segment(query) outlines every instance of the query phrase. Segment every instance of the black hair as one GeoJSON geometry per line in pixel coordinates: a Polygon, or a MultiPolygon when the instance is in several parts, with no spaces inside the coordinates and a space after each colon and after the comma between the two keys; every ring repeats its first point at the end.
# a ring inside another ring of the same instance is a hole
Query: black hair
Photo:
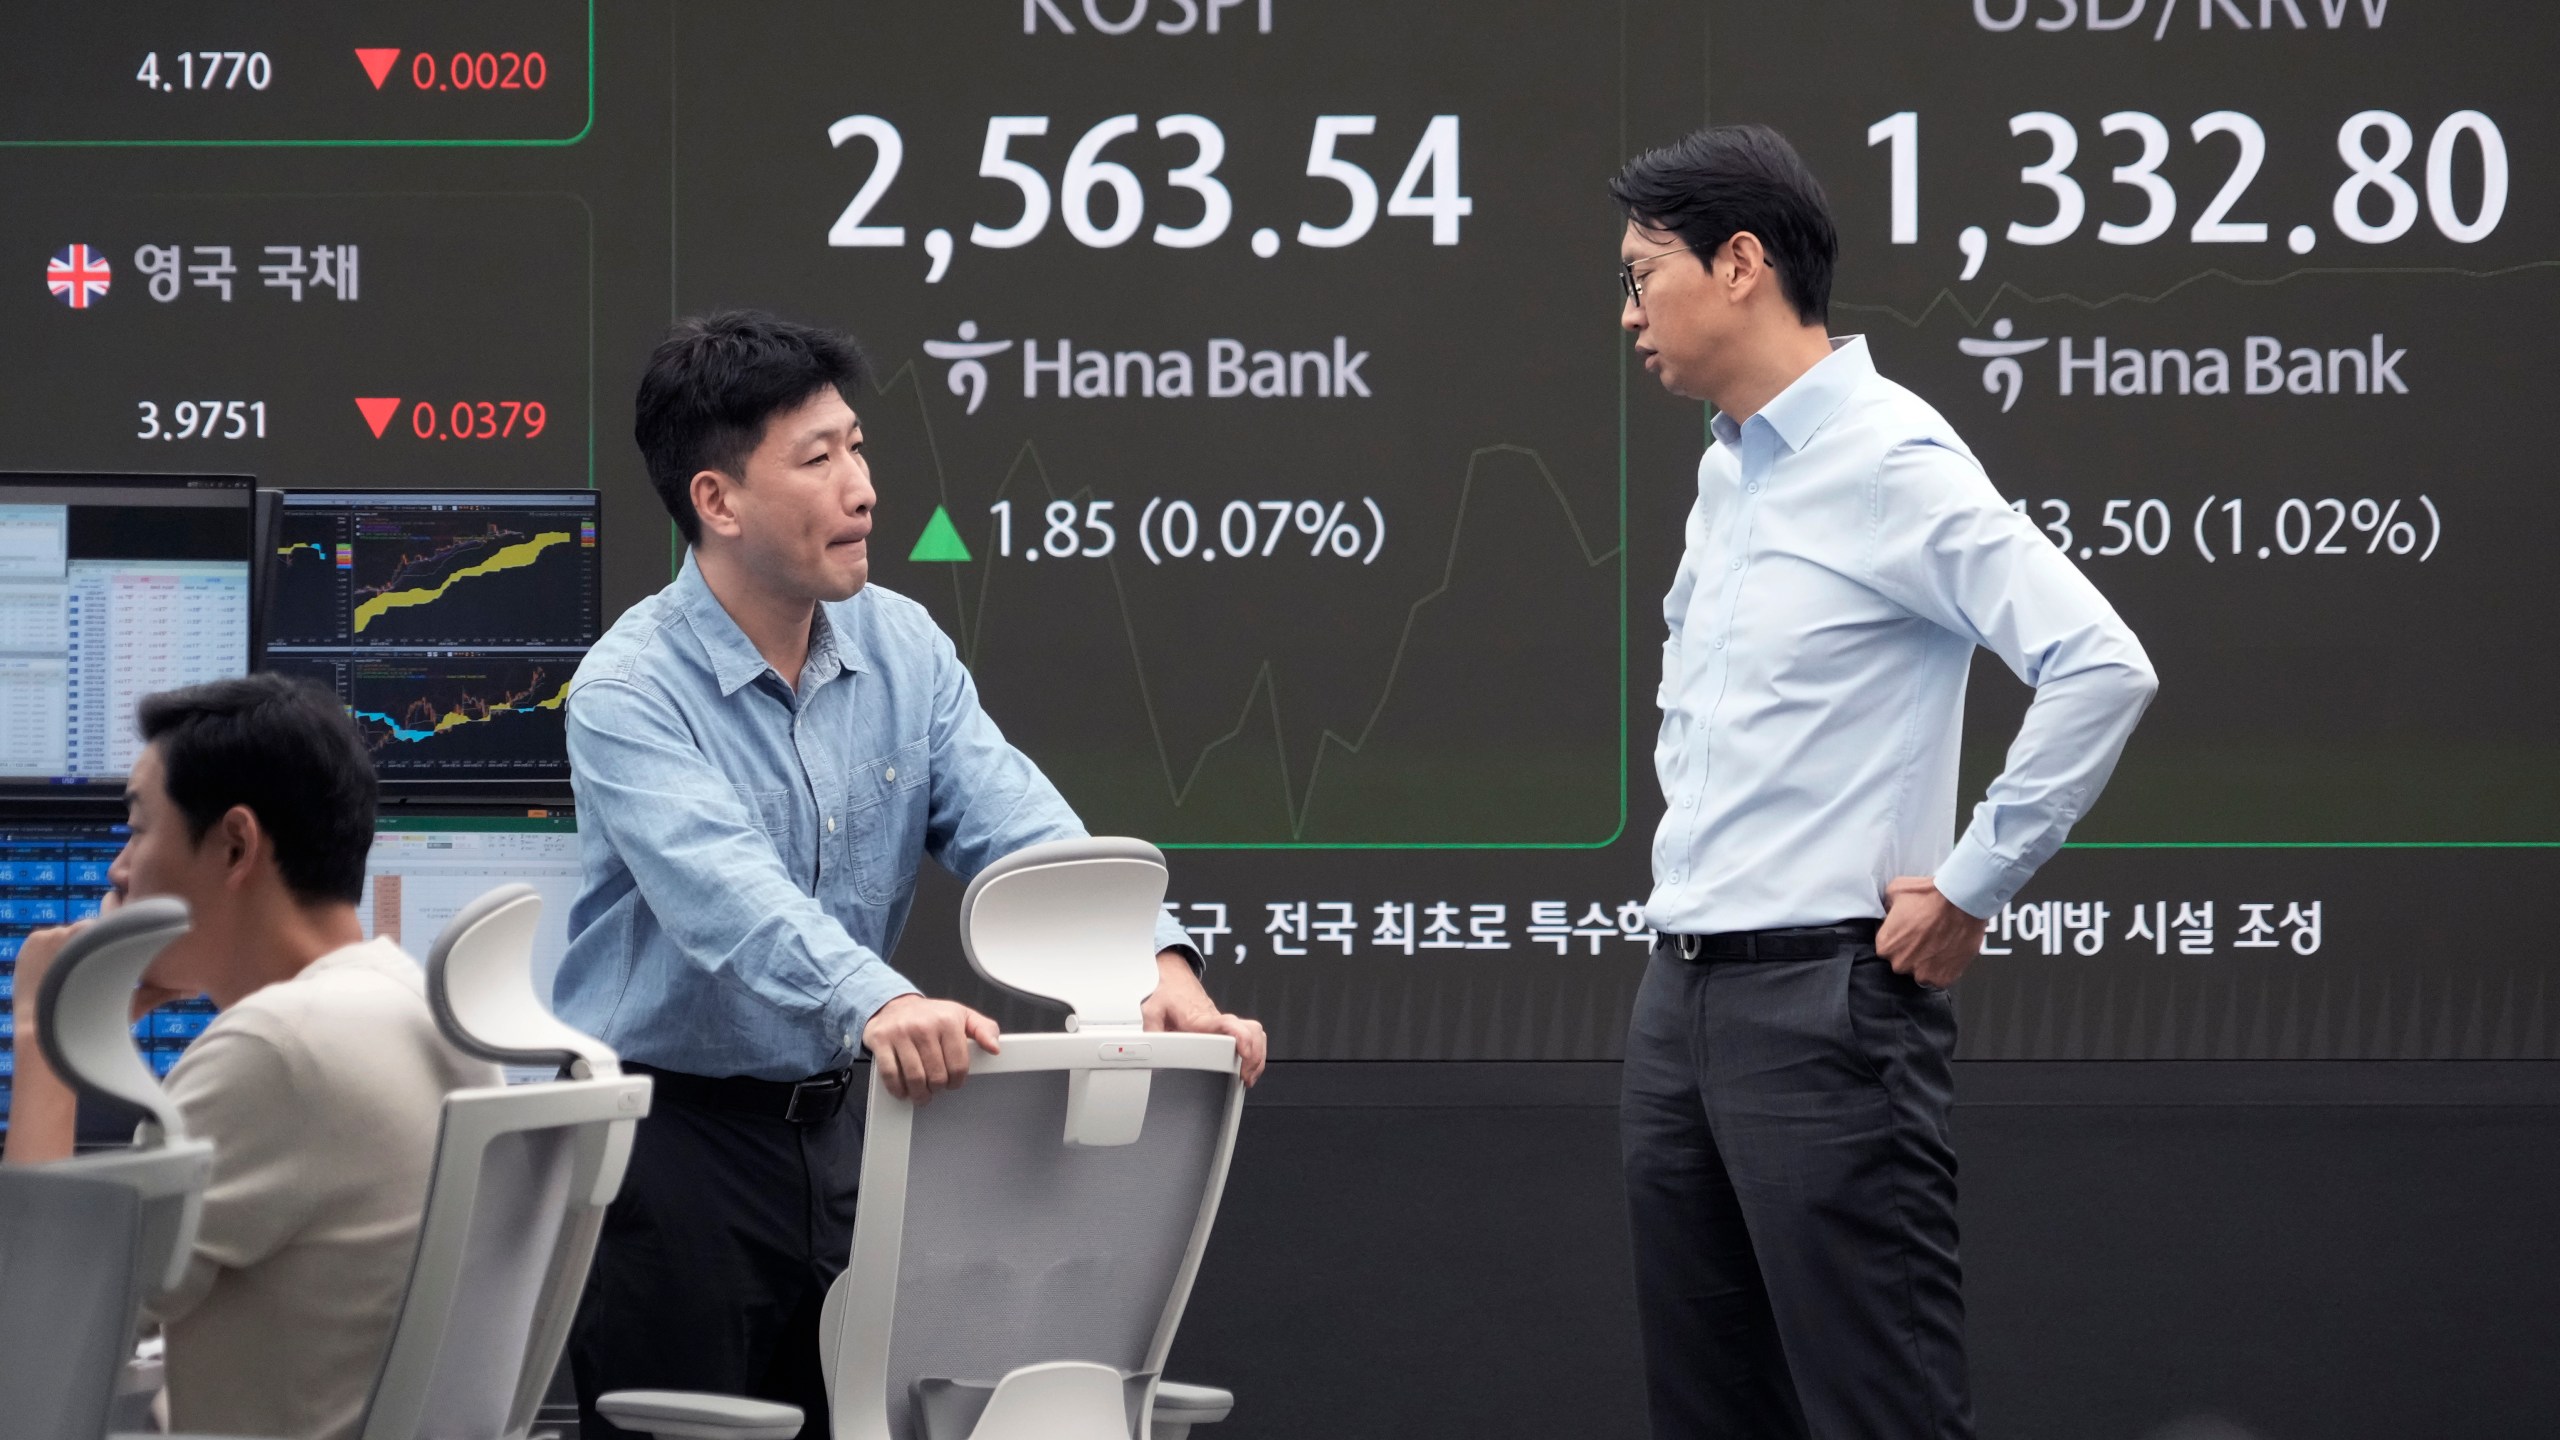
{"type": "Polygon", "coordinates": [[[705,468],[739,476],[774,414],[797,407],[829,387],[850,398],[869,374],[857,344],[842,334],[788,322],[759,311],[727,310],[680,321],[654,351],[638,388],[634,434],[653,485],[688,544],[700,542],[700,522],[691,497],[691,479],[705,468]]]}
{"type": "Polygon", "coordinates": [[[362,736],[337,698],[315,684],[267,672],[148,695],[137,706],[141,738],[157,746],[168,796],[186,821],[195,844],[235,805],[249,808],[271,841],[283,883],[298,900],[360,902],[376,815],[377,781],[362,736]]]}
{"type": "Polygon", "coordinates": [[[1837,232],[1821,185],[1784,137],[1763,124],[1711,126],[1633,159],[1610,184],[1611,193],[1630,219],[1647,228],[1671,232],[1706,259],[1736,233],[1747,231],[1757,237],[1777,274],[1784,295],[1803,323],[1827,325],[1832,277],[1838,254],[1837,232]]]}

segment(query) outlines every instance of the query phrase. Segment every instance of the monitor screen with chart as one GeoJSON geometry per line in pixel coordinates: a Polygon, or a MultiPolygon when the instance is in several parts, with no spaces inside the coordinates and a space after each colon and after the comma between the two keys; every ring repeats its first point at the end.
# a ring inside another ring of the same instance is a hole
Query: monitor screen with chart
{"type": "Polygon", "coordinates": [[[355,718],[388,793],[486,792],[489,786],[565,790],[567,772],[563,708],[569,679],[600,627],[598,505],[593,491],[283,492],[264,545],[264,668],[314,679],[336,693],[355,718]]]}

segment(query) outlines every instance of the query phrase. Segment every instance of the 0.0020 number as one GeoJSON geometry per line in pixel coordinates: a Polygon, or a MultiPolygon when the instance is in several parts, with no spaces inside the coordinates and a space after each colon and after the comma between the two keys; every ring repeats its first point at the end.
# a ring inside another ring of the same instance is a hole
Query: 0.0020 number
{"type": "Polygon", "coordinates": [[[413,85],[420,90],[540,90],[547,81],[547,61],[539,51],[522,54],[515,52],[454,52],[439,79],[438,56],[421,50],[411,63],[413,85]]]}
{"type": "Polygon", "coordinates": [[[266,402],[208,400],[175,402],[165,420],[159,402],[139,401],[136,438],[177,440],[192,439],[262,439],[266,437],[266,402]]]}

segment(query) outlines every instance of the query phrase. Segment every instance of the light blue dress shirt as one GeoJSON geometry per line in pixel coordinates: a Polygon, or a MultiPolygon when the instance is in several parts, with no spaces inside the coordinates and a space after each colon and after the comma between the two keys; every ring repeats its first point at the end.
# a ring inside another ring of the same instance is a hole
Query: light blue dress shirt
{"type": "MultiPolygon", "coordinates": [[[[887,964],[910,908],[920,861],[928,854],[963,879],[1028,844],[1086,833],[1063,797],[987,716],[952,644],[918,603],[873,585],[842,602],[820,604],[798,691],[784,684],[714,597],[690,553],[675,581],[619,618],[572,679],[566,721],[584,873],[553,995],[558,1014],[636,1062],[697,1075],[797,1079],[846,1065],[858,1056],[862,1028],[885,1001],[918,988],[887,964]]],[[[1159,949],[1192,949],[1179,925],[1160,916],[1159,949]]]]}
{"type": "Polygon", "coordinates": [[[1664,933],[1723,933],[1882,917],[1886,883],[1902,875],[1931,875],[1950,902],[1979,918],[1994,915],[2052,854],[2098,795],[2157,683],[2141,644],[2077,567],[1995,490],[1975,457],[1933,407],[1876,373],[1863,338],[1850,337],[1741,426],[1719,414],[1687,528],[1685,556],[1668,595],[1657,770],[1668,808],[1655,839],[1649,923],[1664,933]],[[1963,703],[1972,651],[1988,647],[2037,692],[2000,773],[1960,839],[1954,834],[1963,703]]]}

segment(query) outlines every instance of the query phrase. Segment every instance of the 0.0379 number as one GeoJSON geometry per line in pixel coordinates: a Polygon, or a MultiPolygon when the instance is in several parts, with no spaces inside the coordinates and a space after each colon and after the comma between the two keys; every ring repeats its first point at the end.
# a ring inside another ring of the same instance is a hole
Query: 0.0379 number
{"type": "Polygon", "coordinates": [[[175,402],[164,420],[159,402],[138,401],[136,439],[266,439],[266,402],[212,400],[175,402]]]}

